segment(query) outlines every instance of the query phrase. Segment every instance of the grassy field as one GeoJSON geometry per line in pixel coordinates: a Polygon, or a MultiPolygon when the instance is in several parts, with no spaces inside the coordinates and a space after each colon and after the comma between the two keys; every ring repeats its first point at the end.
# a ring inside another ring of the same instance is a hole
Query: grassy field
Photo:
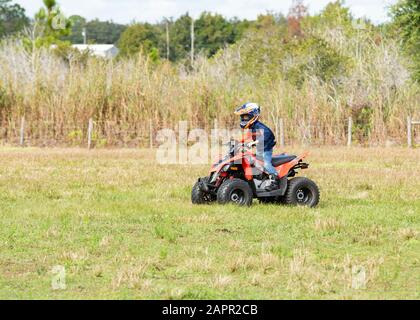
{"type": "MultiPolygon", "coordinates": [[[[148,150],[101,150],[89,152],[77,149],[25,149],[3,148],[0,152],[0,299],[91,299],[95,298],[130,299],[164,298],[177,299],[225,298],[260,299],[310,298],[321,299],[393,299],[420,298],[420,151],[394,148],[380,149],[311,148],[311,169],[304,173],[320,185],[322,196],[321,205],[316,209],[296,208],[256,204],[251,208],[238,208],[234,206],[192,206],[190,200],[191,186],[199,176],[205,176],[208,168],[204,166],[161,166],[154,164],[154,154],[148,150]],[[66,290],[52,290],[53,266],[64,265],[66,290]]],[[[289,148],[295,153],[303,150],[299,148],[289,148]]]]}

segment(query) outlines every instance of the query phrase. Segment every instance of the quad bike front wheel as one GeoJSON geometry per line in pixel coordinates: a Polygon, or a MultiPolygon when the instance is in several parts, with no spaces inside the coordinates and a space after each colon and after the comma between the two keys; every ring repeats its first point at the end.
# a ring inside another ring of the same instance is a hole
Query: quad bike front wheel
{"type": "Polygon", "coordinates": [[[288,188],[284,199],[286,204],[292,205],[296,205],[305,206],[313,208],[319,204],[320,198],[320,194],[318,186],[310,179],[300,177],[289,180],[288,188]]]}
{"type": "Polygon", "coordinates": [[[234,179],[232,180],[226,180],[220,187],[217,194],[217,199],[220,204],[224,204],[233,203],[242,206],[251,206],[253,199],[253,192],[251,188],[248,183],[240,179],[234,179]]]}
{"type": "MultiPolygon", "coordinates": [[[[192,190],[192,192],[191,199],[193,204],[201,205],[202,204],[209,204],[216,201],[216,197],[210,193],[206,193],[200,189],[200,182],[197,182],[194,186],[192,190]]],[[[202,182],[207,183],[209,180],[208,176],[204,178],[200,178],[202,182]]]]}

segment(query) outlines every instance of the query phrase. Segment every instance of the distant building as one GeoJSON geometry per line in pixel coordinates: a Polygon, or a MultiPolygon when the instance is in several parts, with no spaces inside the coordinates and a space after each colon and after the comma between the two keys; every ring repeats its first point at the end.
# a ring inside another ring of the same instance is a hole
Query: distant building
{"type": "Polygon", "coordinates": [[[91,44],[87,45],[81,44],[74,44],[76,45],[72,45],[72,47],[77,49],[80,51],[84,51],[89,50],[93,55],[109,59],[115,58],[118,54],[119,50],[116,46],[112,45],[104,44],[91,44]]]}

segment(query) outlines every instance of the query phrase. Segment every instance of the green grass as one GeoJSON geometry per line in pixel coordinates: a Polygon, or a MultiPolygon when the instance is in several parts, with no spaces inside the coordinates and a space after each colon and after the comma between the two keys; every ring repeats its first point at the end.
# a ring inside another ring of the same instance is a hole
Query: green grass
{"type": "Polygon", "coordinates": [[[420,299],[420,150],[390,149],[328,148],[312,149],[311,168],[304,174],[319,183],[322,194],[320,207],[313,209],[254,204],[250,209],[231,206],[193,206],[190,201],[191,186],[198,177],[206,175],[208,168],[204,166],[161,166],[154,164],[154,154],[147,150],[111,150],[93,151],[57,149],[24,149],[2,148],[0,155],[0,299],[202,299],[206,298],[247,299],[383,299],[420,299]],[[66,268],[66,290],[52,290],[52,268],[59,264],[66,268]],[[355,273],[361,266],[365,271],[365,287],[354,287],[355,273]]]}

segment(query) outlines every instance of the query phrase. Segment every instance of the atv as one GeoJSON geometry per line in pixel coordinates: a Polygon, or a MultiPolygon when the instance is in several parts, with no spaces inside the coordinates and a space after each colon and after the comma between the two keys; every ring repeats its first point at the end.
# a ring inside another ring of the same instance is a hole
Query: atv
{"type": "Polygon", "coordinates": [[[266,191],[271,183],[268,173],[264,171],[263,161],[258,159],[254,150],[258,143],[257,141],[241,141],[231,140],[228,145],[229,151],[227,155],[217,161],[212,167],[209,176],[198,180],[192,190],[192,204],[210,204],[216,202],[223,204],[232,203],[244,206],[250,206],[255,198],[265,204],[279,204],[307,206],[312,208],[318,205],[320,198],[319,188],[314,182],[307,178],[295,177],[299,170],[308,169],[310,165],[303,160],[310,154],[307,152],[300,156],[284,154],[273,156],[272,163],[278,172],[280,180],[278,190],[266,191]]]}

